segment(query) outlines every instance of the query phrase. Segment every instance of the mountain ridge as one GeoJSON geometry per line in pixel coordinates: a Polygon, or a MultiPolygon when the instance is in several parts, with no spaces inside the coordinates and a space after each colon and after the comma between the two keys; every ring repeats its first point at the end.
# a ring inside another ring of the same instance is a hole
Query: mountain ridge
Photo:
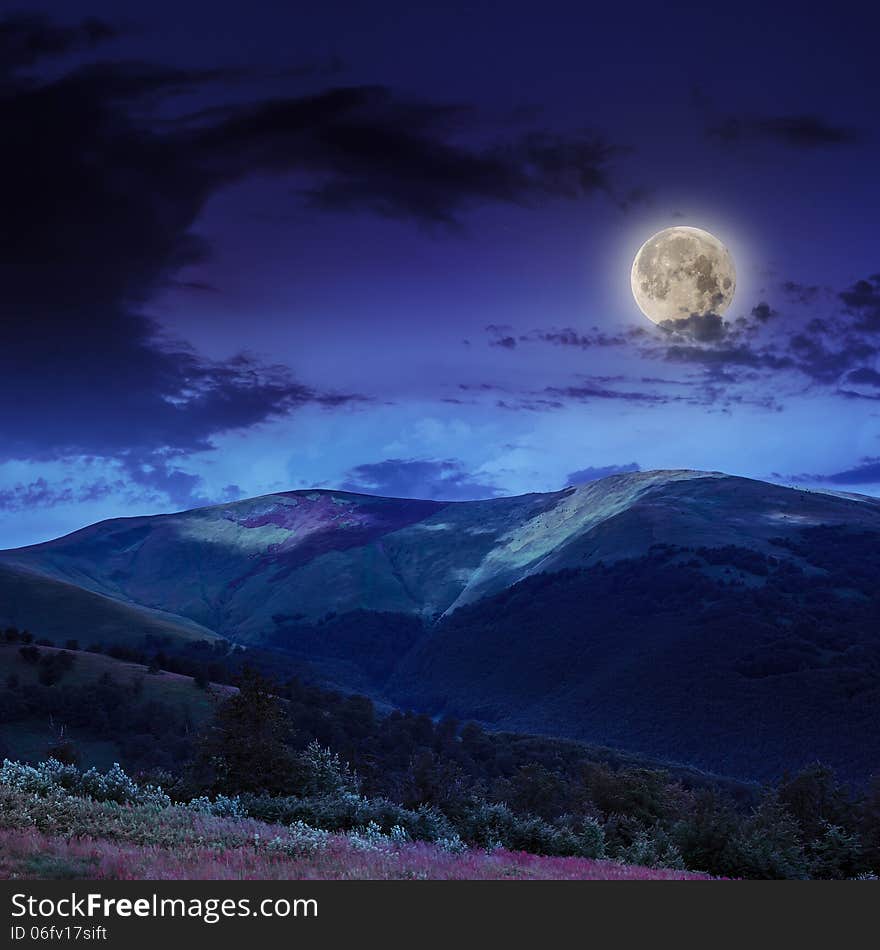
{"type": "Polygon", "coordinates": [[[661,470],[617,475],[556,491],[474,501],[443,501],[392,498],[324,489],[283,492],[174,513],[107,520],[40,544],[0,552],[0,564],[72,585],[127,605],[179,617],[222,636],[253,643],[276,625],[272,617],[302,616],[316,620],[328,613],[360,609],[412,613],[429,620],[498,592],[533,574],[643,554],[653,543],[742,544],[766,551],[768,539],[799,524],[880,522],[880,501],[790,488],[716,472],[661,470]]]}

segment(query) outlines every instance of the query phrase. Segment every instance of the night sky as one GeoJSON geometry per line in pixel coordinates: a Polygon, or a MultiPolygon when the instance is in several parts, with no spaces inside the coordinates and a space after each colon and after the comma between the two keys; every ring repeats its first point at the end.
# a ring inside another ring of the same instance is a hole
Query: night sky
{"type": "Polygon", "coordinates": [[[40,541],[107,517],[169,511],[269,492],[317,486],[404,496],[463,499],[548,490],[617,471],[692,467],[843,491],[880,493],[880,136],[878,130],[880,14],[838,2],[813,15],[804,4],[348,3],[58,1],[0,6],[0,548],[40,541]],[[653,232],[676,223],[708,229],[728,245],[738,266],[738,293],[724,317],[668,332],[646,321],[632,300],[628,275],[635,251],[653,232]]]}

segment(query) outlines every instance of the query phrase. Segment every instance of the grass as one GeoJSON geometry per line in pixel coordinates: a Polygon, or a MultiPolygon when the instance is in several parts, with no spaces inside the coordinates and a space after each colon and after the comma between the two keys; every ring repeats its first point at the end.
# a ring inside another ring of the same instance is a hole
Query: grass
{"type": "MultiPolygon", "coordinates": [[[[359,844],[352,836],[334,835],[316,852],[297,856],[276,854],[255,843],[223,849],[192,843],[171,849],[84,837],[53,837],[32,829],[0,831],[0,879],[177,880],[399,880],[404,879],[485,880],[710,880],[707,875],[674,870],[654,869],[579,858],[540,857],[522,852],[470,850],[452,854],[437,846],[421,842],[406,843],[390,847],[359,844]]],[[[269,841],[287,829],[263,825],[264,840],[269,841]]]]}

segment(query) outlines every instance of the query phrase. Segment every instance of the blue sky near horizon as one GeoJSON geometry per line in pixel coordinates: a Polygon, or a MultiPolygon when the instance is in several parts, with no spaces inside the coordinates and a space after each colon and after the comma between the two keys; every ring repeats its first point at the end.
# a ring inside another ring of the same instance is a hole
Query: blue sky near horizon
{"type": "Polygon", "coordinates": [[[706,4],[597,10],[582,4],[328,4],[305,12],[274,3],[45,1],[27,8],[0,2],[0,109],[9,144],[0,158],[6,252],[0,256],[0,548],[45,540],[102,518],[172,510],[268,492],[316,486],[455,499],[557,489],[574,478],[621,469],[694,468],[880,495],[880,254],[875,231],[880,192],[875,45],[880,15],[846,4],[812,18],[788,4],[720,11],[706,4]],[[707,228],[729,245],[738,269],[738,291],[721,332],[692,336],[657,329],[640,314],[629,291],[633,253],[652,232],[675,223],[707,228]]]}

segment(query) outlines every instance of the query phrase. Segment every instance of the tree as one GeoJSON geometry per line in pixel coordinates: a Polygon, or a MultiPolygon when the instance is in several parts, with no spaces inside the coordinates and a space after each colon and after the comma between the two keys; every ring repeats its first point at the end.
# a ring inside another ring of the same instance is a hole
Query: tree
{"type": "Polygon", "coordinates": [[[722,876],[730,873],[730,857],[727,844],[736,836],[740,820],[731,804],[711,788],[696,793],[692,809],[681,818],[675,827],[675,839],[688,868],[722,876]]]}
{"type": "Polygon", "coordinates": [[[289,724],[281,701],[275,692],[272,683],[253,670],[245,670],[238,692],[227,699],[217,709],[213,721],[198,743],[195,767],[206,785],[215,791],[230,794],[245,792],[290,793],[295,771],[295,761],[287,742],[289,724]]]}
{"type": "Polygon", "coordinates": [[[880,873],[880,775],[876,775],[873,779],[867,794],[859,810],[861,836],[864,842],[866,862],[875,873],[880,873]]]}
{"type": "Polygon", "coordinates": [[[359,789],[358,778],[352,771],[348,763],[343,761],[337,753],[313,740],[306,749],[295,758],[297,792],[305,795],[328,796],[336,796],[347,793],[357,793],[359,789]]]}
{"type": "Polygon", "coordinates": [[[726,860],[733,876],[761,879],[803,879],[809,876],[810,866],[801,837],[798,822],[786,805],[780,802],[775,793],[768,793],[757,809],[741,825],[739,830],[728,843],[726,860]]]}
{"type": "Polygon", "coordinates": [[[785,804],[799,823],[806,840],[824,837],[829,824],[846,827],[853,812],[846,790],[837,783],[833,770],[816,762],[793,777],[786,776],[778,788],[779,801],[785,804]]]}

